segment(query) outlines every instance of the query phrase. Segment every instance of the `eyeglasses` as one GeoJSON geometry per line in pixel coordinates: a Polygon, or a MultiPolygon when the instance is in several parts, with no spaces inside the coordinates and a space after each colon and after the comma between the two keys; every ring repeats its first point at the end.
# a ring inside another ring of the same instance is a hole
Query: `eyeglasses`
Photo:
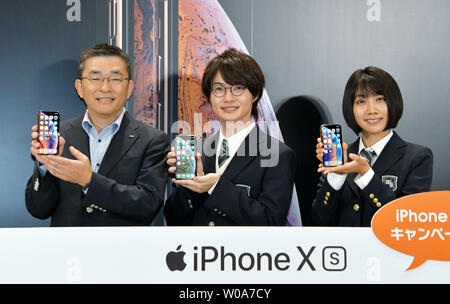
{"type": "Polygon", "coordinates": [[[225,87],[220,85],[216,85],[218,86],[213,87],[212,92],[214,96],[218,97],[222,97],[226,94],[226,90],[229,89],[232,95],[237,96],[241,96],[244,92],[247,87],[242,85],[234,85],[230,87],[225,87]]]}
{"type": "Polygon", "coordinates": [[[104,81],[106,79],[109,81],[112,86],[119,86],[123,81],[124,80],[129,80],[129,78],[123,77],[123,75],[119,73],[112,73],[107,77],[102,73],[96,73],[91,72],[85,77],[81,77],[79,78],[80,80],[85,79],[89,80],[94,86],[100,86],[104,81]]]}

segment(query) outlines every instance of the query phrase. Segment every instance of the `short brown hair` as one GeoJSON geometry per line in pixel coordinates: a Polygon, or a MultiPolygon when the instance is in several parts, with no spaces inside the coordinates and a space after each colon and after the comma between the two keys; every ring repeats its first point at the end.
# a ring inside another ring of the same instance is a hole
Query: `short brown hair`
{"type": "Polygon", "coordinates": [[[363,129],[356,123],[353,111],[353,106],[355,99],[355,93],[359,92],[365,97],[377,95],[384,95],[388,108],[388,121],[386,126],[386,130],[396,127],[402,115],[403,109],[403,99],[399,88],[393,77],[385,71],[376,67],[370,66],[363,69],[359,69],[354,72],[349,79],[346,85],[343,98],[342,106],[344,118],[349,127],[357,134],[363,129]]]}
{"type": "Polygon", "coordinates": [[[128,78],[132,78],[131,71],[131,63],[129,57],[122,49],[118,47],[113,45],[109,45],[105,43],[99,43],[87,49],[81,54],[78,66],[77,74],[79,79],[82,77],[82,73],[84,69],[84,64],[87,59],[94,57],[104,57],[115,56],[119,57],[124,60],[128,74],[128,78]]]}
{"type": "Polygon", "coordinates": [[[218,71],[222,77],[228,84],[233,85],[237,84],[246,86],[252,95],[252,96],[257,98],[252,105],[252,115],[257,119],[258,116],[257,105],[262,96],[265,83],[264,75],[258,63],[249,55],[235,49],[231,48],[211,60],[208,64],[204,72],[202,80],[202,91],[209,102],[212,90],[212,82],[218,71]]]}

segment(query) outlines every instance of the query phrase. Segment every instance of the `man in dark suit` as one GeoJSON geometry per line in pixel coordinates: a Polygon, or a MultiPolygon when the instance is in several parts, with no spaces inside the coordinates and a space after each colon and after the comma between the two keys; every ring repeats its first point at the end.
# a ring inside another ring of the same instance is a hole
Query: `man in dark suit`
{"type": "MultiPolygon", "coordinates": [[[[233,225],[285,225],[286,219],[291,201],[296,163],[294,150],[263,132],[251,118],[257,118],[257,104],[262,94],[264,86],[264,76],[256,61],[248,55],[231,48],[209,62],[205,70],[202,81],[202,90],[213,109],[214,113],[220,120],[221,128],[219,132],[204,141],[202,155],[197,155],[197,174],[193,180],[171,180],[177,185],[177,189],[167,201],[164,209],[167,225],[194,225],[198,226],[233,225]]],[[[167,162],[170,173],[175,173],[176,154],[170,151],[167,162]]]]}
{"type": "Polygon", "coordinates": [[[149,225],[163,204],[165,187],[167,178],[166,154],[170,150],[167,135],[132,118],[123,107],[132,93],[134,85],[131,75],[131,65],[127,54],[117,47],[104,44],[98,44],[84,51],[80,58],[75,88],[87,106],[86,115],[60,123],[59,155],[39,155],[38,128],[33,125],[31,152],[36,161],[34,172],[27,184],[25,193],[27,210],[34,216],[41,219],[51,218],[51,226],[100,226],[149,225]]]}

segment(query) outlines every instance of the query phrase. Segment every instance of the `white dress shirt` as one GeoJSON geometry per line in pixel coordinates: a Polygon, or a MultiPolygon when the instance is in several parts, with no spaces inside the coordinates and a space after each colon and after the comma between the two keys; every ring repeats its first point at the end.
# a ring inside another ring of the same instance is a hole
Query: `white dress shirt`
{"type": "MultiPolygon", "coordinates": [[[[216,150],[215,171],[220,175],[222,175],[235,155],[240,146],[247,136],[252,130],[256,125],[254,121],[251,124],[238,132],[229,137],[225,137],[222,132],[222,127],[220,130],[219,138],[217,143],[216,150]],[[226,138],[228,143],[228,158],[219,169],[218,161],[222,144],[224,138],[226,138]]],[[[208,194],[212,193],[215,187],[218,182],[217,182],[208,190],[208,194]]]]}
{"type": "Polygon", "coordinates": [[[89,138],[90,155],[90,159],[92,170],[97,173],[100,165],[106,152],[113,137],[118,131],[120,127],[123,117],[126,111],[124,107],[121,113],[117,119],[105,128],[99,133],[92,123],[88,114],[88,110],[86,110],[82,123],[82,127],[87,134],[89,138]]]}

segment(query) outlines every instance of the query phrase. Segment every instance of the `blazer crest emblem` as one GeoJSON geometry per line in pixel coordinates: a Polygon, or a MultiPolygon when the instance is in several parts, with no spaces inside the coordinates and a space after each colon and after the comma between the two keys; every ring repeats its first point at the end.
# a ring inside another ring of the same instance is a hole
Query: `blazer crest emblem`
{"type": "Polygon", "coordinates": [[[386,184],[394,191],[398,190],[397,189],[397,184],[398,178],[397,176],[389,175],[385,175],[383,176],[382,177],[382,182],[386,184]]]}

